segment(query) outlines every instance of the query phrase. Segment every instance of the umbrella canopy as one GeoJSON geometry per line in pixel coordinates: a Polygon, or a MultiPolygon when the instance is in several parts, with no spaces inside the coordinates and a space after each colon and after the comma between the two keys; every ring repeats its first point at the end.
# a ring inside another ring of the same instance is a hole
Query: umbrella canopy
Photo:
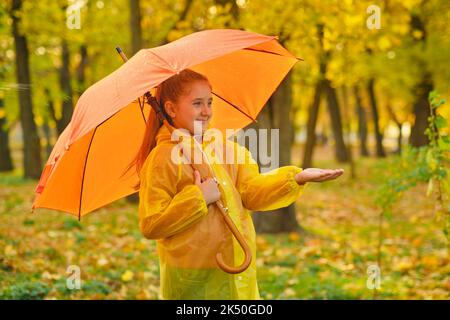
{"type": "Polygon", "coordinates": [[[142,110],[136,99],[157,86],[165,80],[183,70],[188,68],[206,76],[213,87],[212,93],[215,97],[212,107],[214,111],[211,126],[221,130],[230,129],[240,129],[254,121],[266,102],[298,59],[278,43],[276,36],[268,36],[240,30],[224,29],[202,31],[191,34],[163,46],[141,50],[115,71],[86,90],[79,99],[70,122],[59,138],[45,166],[37,187],[33,208],[48,208],[63,211],[80,217],[129,194],[136,192],[134,187],[140,179],[134,170],[130,170],[128,175],[123,174],[138,152],[144,136],[147,118],[151,108],[146,104],[142,110]]]}

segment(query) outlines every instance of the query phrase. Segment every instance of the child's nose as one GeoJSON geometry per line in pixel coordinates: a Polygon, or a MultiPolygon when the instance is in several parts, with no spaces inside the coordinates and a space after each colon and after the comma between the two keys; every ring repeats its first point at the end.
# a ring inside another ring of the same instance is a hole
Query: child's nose
{"type": "Polygon", "coordinates": [[[208,105],[203,105],[201,112],[202,115],[210,115],[211,113],[211,107],[210,109],[208,105]]]}

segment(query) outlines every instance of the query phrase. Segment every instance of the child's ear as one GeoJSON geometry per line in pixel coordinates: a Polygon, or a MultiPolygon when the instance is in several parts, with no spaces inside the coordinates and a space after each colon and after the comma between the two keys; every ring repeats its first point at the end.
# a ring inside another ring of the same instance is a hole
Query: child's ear
{"type": "Polygon", "coordinates": [[[176,115],[175,110],[175,106],[171,101],[167,101],[165,104],[165,110],[168,115],[172,118],[174,118],[176,115]]]}

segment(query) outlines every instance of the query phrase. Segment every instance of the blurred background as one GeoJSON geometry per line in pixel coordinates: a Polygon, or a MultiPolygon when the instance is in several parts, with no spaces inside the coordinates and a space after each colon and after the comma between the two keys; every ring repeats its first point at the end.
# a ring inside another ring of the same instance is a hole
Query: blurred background
{"type": "Polygon", "coordinates": [[[193,32],[217,28],[231,28],[278,36],[280,43],[301,59],[279,86],[259,116],[256,128],[280,128],[280,165],[293,164],[303,168],[316,167],[345,168],[345,175],[338,180],[321,184],[309,184],[295,205],[273,212],[253,215],[257,231],[259,282],[262,298],[270,299],[450,299],[449,235],[450,217],[449,157],[450,141],[448,134],[450,67],[450,2],[442,0],[325,1],[237,0],[112,0],[58,1],[2,0],[0,7],[0,299],[159,299],[159,274],[155,241],[143,239],[137,227],[137,196],[120,200],[89,215],[80,222],[65,213],[42,209],[30,213],[37,180],[58,136],[70,121],[77,100],[84,90],[123,64],[114,47],[120,45],[129,58],[140,49],[163,45],[193,32]],[[81,287],[73,289],[67,283],[77,275],[75,265],[81,272],[81,287]]]}

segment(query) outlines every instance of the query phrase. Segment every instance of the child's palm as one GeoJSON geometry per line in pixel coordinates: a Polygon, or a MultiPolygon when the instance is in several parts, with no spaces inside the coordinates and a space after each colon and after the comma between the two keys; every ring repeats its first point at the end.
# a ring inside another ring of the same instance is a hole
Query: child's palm
{"type": "Polygon", "coordinates": [[[298,173],[295,178],[298,184],[303,184],[309,182],[322,182],[335,179],[342,175],[344,171],[343,169],[329,169],[311,168],[307,168],[298,173]]]}

